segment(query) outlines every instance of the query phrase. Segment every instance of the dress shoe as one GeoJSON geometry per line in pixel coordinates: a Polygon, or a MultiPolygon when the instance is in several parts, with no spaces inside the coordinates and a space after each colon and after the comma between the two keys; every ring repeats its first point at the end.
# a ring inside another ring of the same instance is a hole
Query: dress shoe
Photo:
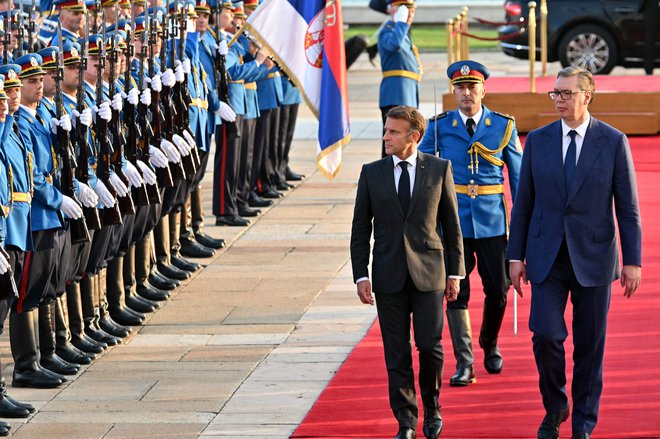
{"type": "Polygon", "coordinates": [[[39,360],[42,367],[56,373],[63,375],[76,375],[80,369],[80,365],[78,364],[71,363],[60,358],[56,353],[48,357],[43,357],[39,360]]]}
{"type": "MultiPolygon", "coordinates": [[[[183,241],[182,239],[181,243],[180,254],[186,257],[197,258],[208,258],[214,256],[215,252],[215,249],[207,247],[195,241],[183,241]]],[[[172,261],[174,265],[176,265],[173,260],[172,261]]]]}
{"type": "Polygon", "coordinates": [[[569,415],[569,410],[570,409],[566,408],[557,413],[550,414],[546,414],[538,430],[537,439],[559,439],[559,431],[560,425],[568,419],[569,415]]]}
{"type": "Polygon", "coordinates": [[[77,348],[69,342],[65,343],[57,346],[56,351],[57,355],[64,360],[69,361],[67,362],[83,365],[91,364],[94,357],[95,359],[95,354],[88,354],[82,351],[77,348]]]}
{"type": "Polygon", "coordinates": [[[489,347],[484,344],[482,339],[480,336],[479,341],[480,345],[484,351],[484,366],[486,370],[489,374],[497,374],[501,373],[503,363],[501,354],[496,344],[489,347]]]}
{"type": "Polygon", "coordinates": [[[170,296],[170,292],[162,290],[150,284],[144,285],[137,285],[137,291],[138,295],[151,301],[158,301],[160,302],[168,300],[170,296]]]}
{"type": "Polygon", "coordinates": [[[0,395],[0,417],[7,418],[25,418],[29,416],[30,412],[25,408],[14,405],[10,400],[6,398],[2,395],[0,395]]]}
{"type": "Polygon", "coordinates": [[[467,367],[459,365],[457,368],[456,372],[450,379],[450,386],[456,386],[461,387],[476,382],[476,378],[473,364],[467,367]]]}
{"type": "Polygon", "coordinates": [[[293,188],[294,188],[294,186],[288,183],[280,183],[276,185],[276,189],[279,191],[287,191],[293,188]]]}
{"type": "Polygon", "coordinates": [[[248,203],[250,207],[257,208],[268,207],[272,205],[274,201],[265,199],[257,195],[256,192],[250,192],[248,199],[248,203]]]}
{"type": "Polygon", "coordinates": [[[264,191],[259,193],[258,195],[263,198],[270,199],[278,199],[283,197],[283,195],[275,190],[270,190],[264,191]]]}
{"type": "Polygon", "coordinates": [[[30,413],[34,413],[36,411],[35,407],[31,404],[18,401],[11,397],[7,392],[5,382],[3,378],[0,384],[0,393],[4,398],[10,402],[15,406],[22,408],[26,410],[30,413]]]}
{"type": "Polygon", "coordinates": [[[572,434],[572,439],[590,439],[590,434],[585,432],[578,432],[572,434]]]}
{"type": "Polygon", "coordinates": [[[181,270],[176,267],[172,265],[158,264],[158,271],[167,278],[181,281],[189,279],[191,275],[189,272],[181,270]]]}
{"type": "Polygon", "coordinates": [[[440,436],[443,426],[443,422],[438,408],[434,408],[426,409],[425,407],[424,416],[423,433],[427,439],[436,439],[440,436]]]}
{"type": "Polygon", "coordinates": [[[200,244],[208,248],[215,249],[220,249],[225,247],[226,243],[224,239],[218,238],[214,238],[203,232],[196,232],[194,236],[196,241],[200,244]]]}
{"type": "Polygon", "coordinates": [[[46,372],[46,369],[34,370],[18,371],[14,370],[13,375],[12,386],[15,387],[40,388],[59,388],[63,383],[63,381],[46,372]]]}
{"type": "MultiPolygon", "coordinates": [[[[149,276],[149,284],[159,290],[170,291],[176,289],[180,284],[178,281],[171,279],[166,278],[159,273],[153,271],[149,276]]],[[[138,283],[138,293],[142,295],[140,292],[141,287],[138,283]]]]}
{"type": "Polygon", "coordinates": [[[3,421],[0,421],[0,436],[8,436],[11,429],[11,425],[3,421]]]}
{"type": "Polygon", "coordinates": [[[216,226],[238,226],[243,227],[249,225],[250,221],[241,217],[237,216],[217,216],[215,221],[216,226]]]}
{"type": "Polygon", "coordinates": [[[397,434],[394,439],[414,439],[416,438],[416,434],[414,429],[410,428],[400,428],[397,434]]]}
{"type": "Polygon", "coordinates": [[[173,265],[181,270],[186,271],[192,273],[200,269],[201,265],[198,263],[184,259],[181,255],[177,254],[173,254],[169,257],[173,265]]]}
{"type": "Polygon", "coordinates": [[[104,349],[107,348],[107,344],[104,343],[102,344],[92,339],[85,334],[81,336],[77,336],[73,333],[71,342],[75,347],[84,352],[88,355],[94,355],[91,359],[94,359],[96,354],[103,352],[104,349]]]}
{"type": "Polygon", "coordinates": [[[286,180],[291,181],[300,181],[304,179],[306,175],[299,174],[293,171],[287,167],[285,175],[286,180]]]}
{"type": "Polygon", "coordinates": [[[247,207],[243,208],[239,208],[238,212],[241,217],[257,217],[261,212],[260,210],[247,207]]]}

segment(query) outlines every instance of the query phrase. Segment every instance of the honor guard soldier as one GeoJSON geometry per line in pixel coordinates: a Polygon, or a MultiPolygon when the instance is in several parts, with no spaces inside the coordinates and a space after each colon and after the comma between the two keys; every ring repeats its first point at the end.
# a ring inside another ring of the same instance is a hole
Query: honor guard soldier
{"type": "MultiPolygon", "coordinates": [[[[383,77],[380,88],[379,105],[384,125],[387,112],[395,106],[402,105],[419,108],[418,84],[421,79],[422,67],[416,46],[412,42],[410,32],[415,13],[415,5],[414,0],[390,0],[388,10],[390,17],[379,33],[377,46],[381,62],[383,77]]],[[[382,147],[382,157],[386,157],[383,140],[382,147]]]]}
{"type": "Polygon", "coordinates": [[[481,101],[485,95],[484,83],[491,73],[480,63],[465,60],[454,63],[448,67],[447,74],[451,80],[458,109],[437,115],[429,121],[429,128],[419,148],[423,153],[436,154],[452,162],[462,232],[467,275],[461,282],[458,300],[447,304],[447,318],[458,369],[449,381],[452,386],[465,386],[476,380],[473,363],[471,327],[468,309],[470,294],[469,275],[476,265],[483,284],[485,295],[483,315],[479,343],[485,354],[484,365],[488,373],[497,374],[502,370],[502,358],[497,345],[498,337],[507,302],[507,292],[510,284],[505,265],[505,256],[508,232],[508,211],[505,200],[503,167],[506,163],[511,192],[515,199],[518,182],[522,151],[513,117],[489,110],[481,101]]]}
{"type": "MultiPolygon", "coordinates": [[[[59,20],[62,25],[62,38],[66,41],[70,41],[77,42],[84,30],[85,22],[85,13],[87,10],[84,0],[56,0],[54,4],[59,14],[59,20]]],[[[49,45],[58,46],[57,36],[55,33],[49,45]]]]}
{"type": "MultiPolygon", "coordinates": [[[[20,279],[12,269],[10,263],[12,259],[5,248],[7,245],[6,238],[8,234],[6,221],[11,205],[11,193],[9,183],[8,163],[4,147],[0,147],[0,274],[0,335],[3,330],[5,320],[16,294],[16,282],[20,279]]],[[[2,368],[0,364],[0,417],[23,418],[27,417],[36,410],[31,404],[22,403],[15,400],[6,393],[5,381],[2,376],[2,368]]],[[[13,117],[7,117],[5,113],[8,103],[8,98],[4,90],[4,75],[0,75],[0,145],[4,145],[8,132],[6,128],[12,129],[13,117]]],[[[8,423],[0,421],[0,436],[7,436],[11,427],[8,423]]],[[[15,248],[12,252],[19,252],[15,248]]]]}

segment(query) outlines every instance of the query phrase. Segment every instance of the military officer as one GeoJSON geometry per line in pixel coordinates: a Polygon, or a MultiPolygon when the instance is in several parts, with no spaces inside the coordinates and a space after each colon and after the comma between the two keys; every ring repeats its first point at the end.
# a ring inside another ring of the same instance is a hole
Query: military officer
{"type": "Polygon", "coordinates": [[[498,336],[507,303],[507,293],[510,283],[505,265],[505,255],[508,231],[508,210],[505,202],[503,166],[507,166],[509,183],[514,199],[518,182],[522,151],[513,117],[489,110],[482,102],[485,92],[484,84],[490,73],[485,66],[474,61],[460,61],[448,66],[447,73],[451,81],[458,109],[437,115],[429,121],[429,128],[419,148],[423,152],[437,155],[451,161],[453,166],[466,263],[467,276],[461,281],[458,299],[447,306],[447,318],[457,363],[457,370],[450,380],[450,386],[465,386],[475,381],[472,346],[471,327],[468,310],[470,291],[469,275],[476,265],[483,284],[485,295],[484,308],[479,343],[485,353],[484,365],[488,373],[497,374],[502,370],[502,358],[497,346],[498,336]]]}
{"type": "MultiPolygon", "coordinates": [[[[395,106],[402,105],[419,108],[418,84],[421,79],[422,67],[416,46],[412,42],[410,31],[415,13],[415,5],[414,0],[389,0],[388,11],[390,18],[380,31],[377,45],[380,58],[383,77],[380,88],[379,104],[384,125],[387,112],[395,106]]],[[[384,140],[382,146],[382,156],[385,157],[384,140]]]]}
{"type": "MultiPolygon", "coordinates": [[[[65,41],[67,40],[77,42],[83,32],[85,24],[85,16],[86,8],[84,0],[56,0],[54,4],[59,14],[59,20],[62,25],[62,37],[65,41]]],[[[58,43],[56,34],[54,34],[50,44],[56,46],[58,43]]]]}

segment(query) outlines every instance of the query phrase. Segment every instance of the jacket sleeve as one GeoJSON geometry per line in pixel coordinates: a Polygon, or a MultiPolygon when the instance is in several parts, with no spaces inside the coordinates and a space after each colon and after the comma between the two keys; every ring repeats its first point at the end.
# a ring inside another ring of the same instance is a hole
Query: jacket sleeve
{"type": "Polygon", "coordinates": [[[365,166],[363,166],[359,179],[354,211],[350,244],[350,248],[353,272],[354,281],[364,277],[369,277],[368,265],[369,263],[370,241],[372,232],[372,227],[373,213],[371,208],[371,204],[365,166]]]}
{"type": "Polygon", "coordinates": [[[515,201],[519,182],[520,174],[520,169],[522,158],[522,152],[520,147],[520,142],[515,124],[509,141],[504,150],[504,160],[507,167],[509,183],[512,197],[515,201]]]}
{"type": "Polygon", "coordinates": [[[435,137],[437,135],[436,131],[436,127],[437,123],[433,121],[428,121],[428,128],[421,142],[418,147],[418,150],[424,153],[432,155],[437,156],[436,143],[437,143],[435,137]]]}
{"type": "Polygon", "coordinates": [[[446,161],[445,173],[443,177],[443,187],[441,196],[439,209],[440,215],[440,221],[442,228],[442,233],[445,244],[446,258],[446,274],[454,276],[466,276],[463,252],[463,242],[458,211],[458,206],[451,163],[452,162],[446,161]]]}
{"type": "Polygon", "coordinates": [[[520,167],[520,172],[518,186],[511,217],[509,238],[506,256],[506,260],[516,260],[525,261],[526,245],[531,216],[534,206],[535,191],[532,172],[532,161],[534,134],[530,133],[527,137],[520,167]]]}
{"type": "Polygon", "coordinates": [[[411,26],[404,22],[396,22],[392,28],[384,27],[378,38],[378,45],[385,50],[392,52],[396,52],[400,50],[411,26]]]}

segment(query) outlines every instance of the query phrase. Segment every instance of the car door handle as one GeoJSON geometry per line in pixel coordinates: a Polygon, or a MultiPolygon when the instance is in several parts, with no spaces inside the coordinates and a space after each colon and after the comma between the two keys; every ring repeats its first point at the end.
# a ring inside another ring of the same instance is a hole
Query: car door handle
{"type": "Polygon", "coordinates": [[[637,12],[634,8],[622,6],[623,7],[618,7],[614,8],[614,11],[617,13],[628,14],[636,13],[637,12]]]}

